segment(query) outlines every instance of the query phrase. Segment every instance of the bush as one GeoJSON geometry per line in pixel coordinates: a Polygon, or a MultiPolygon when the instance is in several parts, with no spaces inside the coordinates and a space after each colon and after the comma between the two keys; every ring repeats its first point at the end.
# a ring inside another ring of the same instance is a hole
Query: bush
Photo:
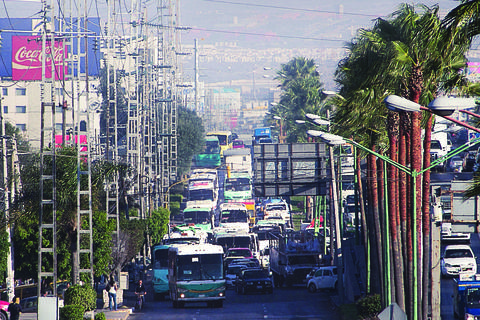
{"type": "Polygon", "coordinates": [[[82,320],[83,318],[84,311],[83,306],[79,305],[66,305],[62,308],[60,308],[59,317],[60,320],[82,320]]]}
{"type": "Polygon", "coordinates": [[[106,320],[106,317],[104,313],[102,312],[100,313],[98,313],[96,314],[94,319],[97,320],[106,320]]]}
{"type": "Polygon", "coordinates": [[[369,318],[376,317],[381,311],[381,302],[380,295],[376,294],[374,295],[367,296],[357,301],[356,305],[357,305],[358,314],[362,317],[365,318],[369,318]]]}
{"type": "Polygon", "coordinates": [[[80,306],[83,310],[83,312],[95,310],[96,306],[96,292],[91,286],[87,285],[74,285],[70,287],[65,291],[65,298],[64,303],[67,307],[67,305],[73,305],[80,306]]]}

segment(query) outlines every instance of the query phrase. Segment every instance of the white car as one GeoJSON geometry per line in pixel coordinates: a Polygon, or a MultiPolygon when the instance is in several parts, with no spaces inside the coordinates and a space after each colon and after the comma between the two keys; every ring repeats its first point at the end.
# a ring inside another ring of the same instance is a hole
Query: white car
{"type": "Polygon", "coordinates": [[[308,291],[313,293],[320,289],[326,289],[337,290],[337,278],[338,280],[337,270],[336,266],[326,266],[324,267],[319,267],[315,272],[313,276],[309,277],[307,276],[308,281],[307,284],[308,291]]]}
{"type": "Polygon", "coordinates": [[[476,259],[469,245],[447,245],[441,259],[441,271],[443,276],[455,276],[461,274],[477,274],[477,264],[476,259]]]}

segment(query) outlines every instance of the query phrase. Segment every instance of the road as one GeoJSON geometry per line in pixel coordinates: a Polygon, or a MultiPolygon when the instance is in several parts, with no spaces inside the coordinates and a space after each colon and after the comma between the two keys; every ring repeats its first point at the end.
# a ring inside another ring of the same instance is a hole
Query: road
{"type": "MultiPolygon", "coordinates": [[[[453,278],[441,278],[441,316],[442,320],[454,320],[453,311],[453,303],[454,283],[453,278]]],[[[471,243],[470,245],[474,253],[477,258],[477,265],[478,265],[480,254],[480,239],[478,234],[471,234],[471,243]]],[[[442,245],[442,253],[444,247],[442,245]]],[[[480,268],[477,269],[480,270],[480,268]]]]}
{"type": "Polygon", "coordinates": [[[309,293],[305,287],[301,286],[296,286],[289,288],[276,288],[273,294],[257,294],[237,295],[233,289],[227,290],[226,300],[224,304],[223,308],[207,308],[205,303],[186,304],[185,308],[178,309],[174,309],[170,300],[162,301],[148,301],[144,309],[140,312],[135,312],[129,316],[128,320],[148,320],[165,319],[233,319],[257,319],[316,319],[323,320],[339,318],[331,302],[330,293],[328,292],[309,293]]]}

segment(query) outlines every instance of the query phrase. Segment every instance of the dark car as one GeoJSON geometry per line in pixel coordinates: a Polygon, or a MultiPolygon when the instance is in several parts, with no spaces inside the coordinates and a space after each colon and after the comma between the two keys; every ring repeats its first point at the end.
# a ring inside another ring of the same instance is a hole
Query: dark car
{"type": "Polygon", "coordinates": [[[240,294],[245,294],[248,292],[254,292],[273,293],[273,282],[269,275],[267,271],[260,268],[243,269],[238,276],[235,282],[236,292],[240,294]]]}

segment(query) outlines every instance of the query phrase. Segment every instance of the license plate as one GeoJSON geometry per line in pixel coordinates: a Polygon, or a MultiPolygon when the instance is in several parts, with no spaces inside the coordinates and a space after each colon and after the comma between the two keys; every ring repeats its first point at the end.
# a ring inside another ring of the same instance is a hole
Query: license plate
{"type": "Polygon", "coordinates": [[[260,286],[257,286],[257,289],[262,289],[264,287],[260,286]]]}
{"type": "Polygon", "coordinates": [[[205,297],[205,294],[199,294],[199,297],[205,297]]]}

